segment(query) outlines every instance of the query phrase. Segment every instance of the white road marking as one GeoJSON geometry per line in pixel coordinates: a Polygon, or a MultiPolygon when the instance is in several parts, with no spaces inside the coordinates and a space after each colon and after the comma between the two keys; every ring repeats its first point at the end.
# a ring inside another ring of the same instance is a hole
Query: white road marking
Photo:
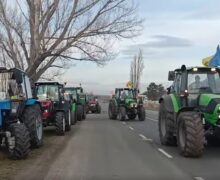
{"type": "Polygon", "coordinates": [[[200,177],[194,177],[195,180],[206,180],[204,178],[200,177]]]}
{"type": "Polygon", "coordinates": [[[148,119],[155,122],[159,122],[157,121],[159,120],[151,118],[147,117],[146,118],[148,119]]]}
{"type": "Polygon", "coordinates": [[[129,129],[134,130],[134,128],[130,126],[129,125],[129,129]]]}
{"type": "Polygon", "coordinates": [[[122,124],[126,125],[126,122],[122,122],[122,124]]]}
{"type": "Polygon", "coordinates": [[[154,141],[152,139],[148,138],[142,134],[139,134],[139,135],[143,140],[148,141],[154,141]]]}
{"type": "Polygon", "coordinates": [[[159,151],[167,157],[170,158],[174,158],[164,150],[160,148],[158,148],[158,152],[159,151]]]}

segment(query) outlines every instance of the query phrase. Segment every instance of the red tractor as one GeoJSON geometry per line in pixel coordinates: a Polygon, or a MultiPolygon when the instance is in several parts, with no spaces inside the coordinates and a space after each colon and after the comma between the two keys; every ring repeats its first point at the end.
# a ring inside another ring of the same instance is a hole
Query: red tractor
{"type": "Polygon", "coordinates": [[[97,113],[101,113],[101,107],[98,101],[98,98],[93,96],[90,96],[89,99],[87,111],[88,114],[88,112],[97,113]]]}

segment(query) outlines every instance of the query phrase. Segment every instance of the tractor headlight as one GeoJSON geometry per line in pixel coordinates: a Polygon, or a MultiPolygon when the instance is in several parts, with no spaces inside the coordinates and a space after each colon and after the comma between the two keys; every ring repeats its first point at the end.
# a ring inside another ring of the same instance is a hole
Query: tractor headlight
{"type": "Polygon", "coordinates": [[[218,115],[219,120],[220,119],[220,115],[218,115]]]}
{"type": "Polygon", "coordinates": [[[137,107],[137,103],[131,103],[131,107],[135,107],[136,108],[137,107]]]}

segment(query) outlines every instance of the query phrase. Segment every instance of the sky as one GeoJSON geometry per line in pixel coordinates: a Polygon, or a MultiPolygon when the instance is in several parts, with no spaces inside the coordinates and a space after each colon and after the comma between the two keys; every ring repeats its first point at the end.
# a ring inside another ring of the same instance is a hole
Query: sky
{"type": "Polygon", "coordinates": [[[202,65],[202,59],[215,53],[220,39],[220,15],[219,10],[220,4],[219,0],[163,0],[136,0],[139,5],[138,11],[139,17],[146,19],[143,24],[144,28],[141,35],[132,39],[120,41],[115,43],[115,47],[119,53],[115,59],[107,63],[104,67],[100,67],[91,62],[83,62],[75,63],[74,67],[68,69],[63,76],[63,80],[69,82],[74,85],[78,85],[81,83],[86,92],[92,92],[96,94],[110,95],[116,87],[124,87],[129,80],[130,64],[135,54],[137,54],[139,49],[142,49],[144,62],[145,66],[141,80],[141,85],[140,90],[143,92],[150,82],[162,83],[166,88],[169,84],[168,79],[168,71],[180,67],[183,63],[187,66],[198,66],[202,65]]]}

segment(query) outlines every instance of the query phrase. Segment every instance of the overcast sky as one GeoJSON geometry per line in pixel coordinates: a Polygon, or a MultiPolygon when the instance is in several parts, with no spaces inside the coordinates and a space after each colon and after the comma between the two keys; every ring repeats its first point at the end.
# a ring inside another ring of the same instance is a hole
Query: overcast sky
{"type": "Polygon", "coordinates": [[[82,82],[82,85],[87,92],[92,92],[96,94],[111,94],[111,93],[115,87],[123,87],[129,79],[130,62],[132,61],[134,55],[138,53],[139,48],[143,49],[143,54],[145,66],[141,81],[141,91],[145,90],[147,85],[151,82],[161,83],[166,86],[168,85],[167,78],[168,71],[181,66],[182,64],[186,64],[187,66],[198,65],[202,65],[202,59],[215,53],[217,45],[219,44],[220,36],[220,15],[219,10],[220,4],[220,0],[214,0],[210,1],[206,0],[137,0],[139,3],[139,16],[145,18],[144,29],[142,35],[133,39],[115,43],[115,47],[120,54],[112,61],[103,67],[98,67],[94,64],[90,62],[82,62],[78,63],[73,67],[66,71],[62,80],[73,82],[75,86],[82,82]]]}

